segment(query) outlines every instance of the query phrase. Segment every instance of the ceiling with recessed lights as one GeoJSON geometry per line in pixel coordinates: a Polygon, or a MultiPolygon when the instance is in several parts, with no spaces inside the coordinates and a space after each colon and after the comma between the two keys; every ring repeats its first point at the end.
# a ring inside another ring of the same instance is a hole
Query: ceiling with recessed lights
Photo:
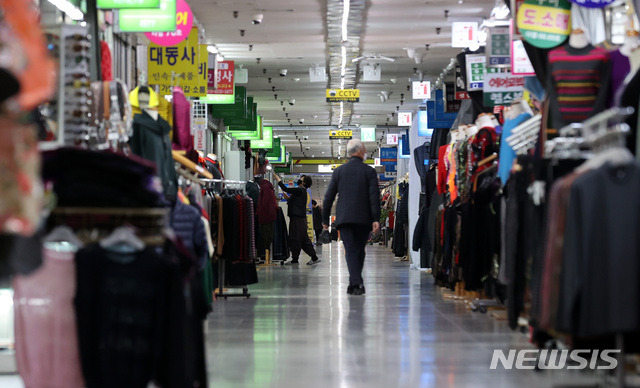
{"type": "Polygon", "coordinates": [[[254,97],[266,125],[274,126],[274,131],[294,157],[330,158],[344,155],[346,141],[329,140],[328,131],[340,125],[354,130],[354,137],[359,136],[359,125],[375,125],[378,142],[366,143],[371,153],[384,143],[383,134],[398,132],[396,112],[400,110],[416,110],[422,101],[412,99],[410,88],[412,79],[435,80],[460,49],[451,48],[451,19],[487,18],[496,2],[491,0],[351,0],[347,24],[347,39],[343,40],[343,0],[189,0],[192,10],[204,30],[205,43],[214,44],[226,60],[232,60],[249,71],[248,93],[254,97]],[[345,88],[360,88],[360,102],[344,103],[340,113],[340,103],[325,103],[325,89],[341,86],[343,75],[345,88]],[[380,81],[363,81],[362,72],[365,65],[373,65],[381,71],[380,81]],[[327,76],[325,82],[310,82],[310,68],[325,68],[327,76]],[[254,15],[263,15],[261,24],[253,24],[254,15]],[[345,56],[345,70],[341,67],[345,56]],[[365,57],[355,62],[354,58],[365,57]]]}

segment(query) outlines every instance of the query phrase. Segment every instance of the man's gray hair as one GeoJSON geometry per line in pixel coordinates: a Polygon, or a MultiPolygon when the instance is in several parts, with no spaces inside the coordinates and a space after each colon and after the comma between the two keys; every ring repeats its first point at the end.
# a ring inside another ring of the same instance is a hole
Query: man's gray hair
{"type": "Polygon", "coordinates": [[[348,142],[347,147],[347,155],[350,157],[359,152],[365,147],[362,141],[358,139],[353,139],[348,142]]]}

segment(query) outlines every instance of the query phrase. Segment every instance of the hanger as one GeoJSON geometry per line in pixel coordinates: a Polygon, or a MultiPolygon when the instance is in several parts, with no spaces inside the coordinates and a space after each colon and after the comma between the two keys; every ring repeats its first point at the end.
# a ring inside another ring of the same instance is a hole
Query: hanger
{"type": "Polygon", "coordinates": [[[173,159],[181,164],[186,168],[197,174],[201,175],[209,179],[213,179],[213,175],[202,167],[196,164],[192,161],[188,159],[175,150],[172,150],[173,159]]]}
{"type": "Polygon", "coordinates": [[[115,246],[124,244],[136,250],[141,250],[145,248],[145,243],[136,236],[135,231],[132,227],[128,226],[121,226],[114,229],[112,233],[106,238],[101,240],[100,245],[104,249],[116,247],[115,246]]]}
{"type": "Polygon", "coordinates": [[[68,250],[65,248],[70,248],[70,250],[75,251],[79,248],[84,246],[83,242],[79,239],[71,228],[67,226],[61,225],[56,227],[42,239],[43,245],[49,248],[53,248],[55,249],[60,248],[60,250],[68,250]],[[63,246],[68,245],[65,247],[63,246]]]}

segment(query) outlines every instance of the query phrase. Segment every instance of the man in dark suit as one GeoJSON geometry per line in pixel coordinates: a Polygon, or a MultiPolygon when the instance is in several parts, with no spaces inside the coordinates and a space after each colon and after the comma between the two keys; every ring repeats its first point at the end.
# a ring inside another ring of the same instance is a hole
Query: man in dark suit
{"type": "Polygon", "coordinates": [[[365,293],[362,275],[365,256],[365,248],[370,232],[377,233],[380,229],[380,194],[378,186],[378,177],[375,170],[364,163],[366,151],[364,144],[360,140],[354,139],[347,144],[347,153],[350,158],[349,162],[335,169],[324,198],[323,225],[324,229],[328,229],[331,211],[336,195],[339,194],[336,212],[336,224],[345,247],[347,264],[350,276],[350,283],[347,289],[347,294],[360,295],[365,293]]]}

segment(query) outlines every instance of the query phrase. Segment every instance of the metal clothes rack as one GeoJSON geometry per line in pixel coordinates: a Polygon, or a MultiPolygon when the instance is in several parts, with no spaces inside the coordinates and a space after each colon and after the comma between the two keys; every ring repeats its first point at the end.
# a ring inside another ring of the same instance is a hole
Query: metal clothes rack
{"type": "MultiPolygon", "coordinates": [[[[248,298],[252,295],[248,292],[248,288],[246,285],[242,287],[242,293],[226,293],[224,290],[226,282],[226,270],[227,260],[219,258],[218,261],[218,291],[215,296],[226,298],[231,297],[243,297],[248,298]]],[[[220,179],[200,179],[208,187],[209,187],[216,183],[225,185],[224,190],[227,184],[232,185],[241,185],[242,192],[245,193],[246,185],[247,181],[243,181],[220,179]]]]}

